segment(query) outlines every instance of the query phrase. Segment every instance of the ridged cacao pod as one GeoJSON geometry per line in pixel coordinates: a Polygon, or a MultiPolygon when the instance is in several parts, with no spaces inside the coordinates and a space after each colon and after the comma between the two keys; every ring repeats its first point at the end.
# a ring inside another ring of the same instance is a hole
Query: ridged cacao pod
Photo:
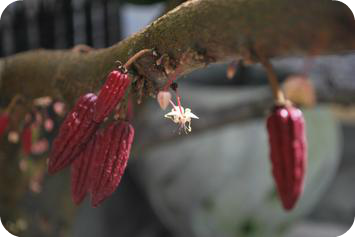
{"type": "Polygon", "coordinates": [[[282,204],[285,210],[291,210],[295,205],[299,197],[303,191],[304,180],[307,161],[307,147],[305,129],[305,123],[302,112],[297,108],[287,105],[289,106],[278,106],[274,107],[272,113],[267,120],[267,128],[269,137],[270,149],[270,154],[272,166],[272,172],[282,204]]]}
{"type": "Polygon", "coordinates": [[[90,175],[93,179],[91,188],[92,196],[92,206],[96,207],[104,200],[113,193],[119,184],[126,167],[134,137],[134,128],[127,122],[120,122],[110,125],[106,130],[105,128],[103,138],[99,141],[95,148],[95,160],[90,175]]]}
{"type": "Polygon", "coordinates": [[[100,123],[114,110],[117,105],[121,100],[125,94],[126,90],[130,84],[131,80],[129,79],[128,74],[115,70],[110,73],[105,83],[102,87],[98,96],[94,114],[94,120],[99,123],[100,123]]]}
{"type": "Polygon", "coordinates": [[[8,125],[9,121],[9,117],[7,113],[4,113],[0,115],[0,138],[3,135],[8,125]]]}
{"type": "Polygon", "coordinates": [[[99,155],[94,153],[95,147],[97,146],[97,142],[101,139],[101,134],[97,133],[96,135],[92,137],[85,147],[84,151],[81,152],[79,158],[75,159],[71,167],[71,186],[72,198],[75,204],[80,204],[83,200],[88,192],[89,192],[91,183],[91,179],[89,175],[91,167],[93,163],[95,155],[99,155]]]}
{"type": "Polygon", "coordinates": [[[78,157],[81,151],[82,151],[86,144],[98,128],[98,124],[93,121],[93,117],[94,107],[97,99],[96,95],[89,93],[79,98],[71,112],[67,115],[64,121],[59,128],[59,132],[56,138],[54,139],[49,159],[49,166],[48,170],[50,174],[52,174],[62,169],[71,164],[74,159],[78,157]]]}

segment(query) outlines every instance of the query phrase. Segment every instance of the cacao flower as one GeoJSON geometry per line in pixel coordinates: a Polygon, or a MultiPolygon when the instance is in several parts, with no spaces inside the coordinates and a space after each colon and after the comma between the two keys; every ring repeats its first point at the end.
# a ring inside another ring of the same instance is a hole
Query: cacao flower
{"type": "Polygon", "coordinates": [[[4,113],[0,115],[0,137],[2,136],[6,129],[8,125],[9,121],[9,117],[7,113],[4,113]]]}
{"type": "Polygon", "coordinates": [[[76,159],[74,161],[71,168],[71,184],[72,198],[75,204],[80,204],[85,197],[90,188],[90,182],[91,180],[89,174],[92,163],[95,156],[100,154],[94,154],[95,147],[97,143],[102,137],[98,134],[92,138],[85,147],[85,150],[81,152],[79,157],[76,159]]]}
{"type": "Polygon", "coordinates": [[[129,79],[128,74],[115,70],[110,73],[105,83],[102,87],[98,96],[97,101],[95,108],[94,115],[94,120],[99,123],[100,123],[114,110],[117,105],[121,100],[125,94],[127,88],[130,84],[131,80],[129,79]]]}
{"type": "Polygon", "coordinates": [[[96,131],[99,125],[93,121],[93,116],[94,108],[97,98],[94,94],[89,93],[79,98],[71,112],[67,115],[64,121],[59,128],[59,132],[56,138],[54,139],[52,148],[49,159],[49,166],[48,170],[50,174],[52,174],[64,168],[70,164],[75,158],[77,158],[85,146],[85,145],[96,131]]]}
{"type": "Polygon", "coordinates": [[[48,141],[48,140],[44,138],[37,141],[33,144],[32,143],[31,149],[31,153],[35,155],[39,155],[47,151],[49,146],[48,141]]]}
{"type": "Polygon", "coordinates": [[[293,106],[288,105],[286,106],[275,106],[271,114],[267,120],[267,128],[269,137],[271,161],[272,165],[272,172],[282,204],[285,210],[291,210],[295,205],[299,197],[303,191],[304,179],[307,160],[307,148],[305,132],[305,123],[302,112],[293,106]]]}
{"type": "Polygon", "coordinates": [[[47,132],[51,132],[52,131],[54,127],[54,123],[52,119],[47,118],[44,122],[44,127],[47,132]]]}
{"type": "Polygon", "coordinates": [[[95,146],[94,157],[95,159],[89,176],[94,178],[91,184],[92,199],[91,201],[93,207],[97,207],[101,202],[113,193],[119,184],[122,176],[125,170],[130,153],[131,146],[133,142],[134,134],[134,128],[127,122],[124,121],[112,124],[104,130],[102,139],[99,140],[95,146]]]}
{"type": "Polygon", "coordinates": [[[29,125],[25,126],[24,130],[22,132],[21,137],[21,141],[22,149],[24,153],[26,156],[30,154],[31,153],[32,141],[32,127],[30,123],[29,125]]]}

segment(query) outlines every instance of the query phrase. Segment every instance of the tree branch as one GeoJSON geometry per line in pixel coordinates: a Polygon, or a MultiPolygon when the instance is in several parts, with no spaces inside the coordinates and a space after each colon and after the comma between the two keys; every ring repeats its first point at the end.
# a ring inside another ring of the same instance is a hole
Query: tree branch
{"type": "Polygon", "coordinates": [[[107,74],[115,67],[115,61],[119,60],[125,62],[133,55],[142,49],[149,48],[154,48],[158,54],[165,57],[164,64],[158,67],[155,63],[157,58],[152,56],[145,57],[138,61],[138,72],[143,77],[152,81],[156,87],[162,86],[166,81],[166,72],[176,75],[183,75],[212,62],[222,62],[232,58],[244,57],[258,62],[253,51],[254,45],[263,50],[263,54],[269,57],[278,56],[308,54],[325,54],[355,49],[355,22],[349,9],[341,3],[328,0],[299,0],[295,1],[275,0],[250,0],[246,1],[224,0],[190,0],[171,11],[157,20],[140,32],[107,49],[97,50],[84,54],[71,51],[53,51],[41,50],[24,53],[1,59],[0,64],[0,100],[2,105],[8,103],[11,97],[16,94],[21,94],[28,98],[32,98],[48,95],[61,98],[68,102],[72,102],[82,93],[97,90],[107,74]]]}

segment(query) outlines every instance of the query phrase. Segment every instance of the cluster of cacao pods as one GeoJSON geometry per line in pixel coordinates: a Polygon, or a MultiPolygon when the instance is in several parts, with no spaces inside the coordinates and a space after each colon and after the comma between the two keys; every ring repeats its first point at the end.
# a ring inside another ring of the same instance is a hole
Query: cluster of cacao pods
{"type": "Polygon", "coordinates": [[[113,193],[118,186],[127,164],[134,135],[134,129],[128,121],[114,121],[106,127],[101,128],[105,119],[111,114],[122,100],[131,82],[127,73],[120,70],[116,70],[111,72],[101,89],[98,96],[92,93],[89,93],[79,98],[74,107],[67,115],[60,128],[57,137],[54,139],[49,159],[48,170],[50,175],[72,164],[71,168],[72,190],[73,201],[78,204],[84,199],[87,193],[91,193],[91,198],[92,206],[96,207],[104,200],[113,193]]]}
{"type": "Polygon", "coordinates": [[[21,95],[15,95],[7,107],[0,115],[0,143],[6,137],[8,142],[21,145],[22,157],[44,155],[48,150],[48,139],[54,135],[56,124],[64,115],[65,111],[65,104],[59,101],[54,100],[50,97],[43,97],[37,98],[29,102],[21,95]]]}
{"type": "Polygon", "coordinates": [[[305,129],[305,122],[301,111],[290,104],[283,105],[275,105],[270,115],[267,119],[267,129],[269,137],[270,151],[270,156],[272,167],[272,172],[276,187],[284,209],[288,211],[294,208],[296,203],[303,191],[305,173],[307,162],[307,147],[305,129]]]}

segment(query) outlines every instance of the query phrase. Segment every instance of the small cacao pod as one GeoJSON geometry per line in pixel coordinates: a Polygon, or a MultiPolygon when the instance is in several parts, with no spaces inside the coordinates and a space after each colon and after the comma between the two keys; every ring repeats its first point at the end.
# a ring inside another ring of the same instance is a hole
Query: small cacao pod
{"type": "Polygon", "coordinates": [[[25,126],[21,134],[21,141],[22,149],[24,153],[26,156],[30,154],[31,153],[32,141],[32,125],[30,124],[26,126],[25,126]]]}
{"type": "Polygon", "coordinates": [[[272,172],[281,201],[285,210],[291,210],[295,205],[303,190],[305,171],[307,163],[307,147],[305,131],[305,123],[302,112],[298,109],[290,105],[285,106],[274,106],[272,113],[267,120],[267,128],[269,137],[270,149],[270,154],[272,166],[272,172]]]}
{"type": "Polygon", "coordinates": [[[90,175],[93,179],[91,188],[92,196],[92,206],[96,207],[104,200],[113,193],[119,184],[122,176],[125,170],[130,153],[131,146],[133,142],[134,134],[134,128],[127,122],[122,121],[117,123],[112,124],[104,130],[103,138],[99,141],[95,148],[95,160],[90,175]]]}
{"type": "Polygon", "coordinates": [[[79,98],[71,112],[67,115],[64,121],[59,128],[59,132],[56,138],[54,139],[53,144],[49,158],[49,166],[48,170],[50,174],[52,174],[66,167],[78,156],[85,146],[85,145],[96,131],[98,127],[97,123],[93,121],[93,113],[95,104],[97,99],[96,95],[89,93],[79,98]]]}
{"type": "Polygon", "coordinates": [[[125,94],[127,88],[130,84],[131,80],[129,79],[128,74],[115,70],[110,73],[105,83],[102,87],[98,96],[97,101],[95,108],[94,115],[94,120],[99,123],[100,123],[114,110],[117,105],[121,100],[125,94]]]}
{"type": "Polygon", "coordinates": [[[0,115],[0,138],[3,135],[8,125],[9,121],[9,117],[7,113],[4,113],[0,115]]]}
{"type": "MultiPolygon", "coordinates": [[[[91,166],[93,162],[95,156],[94,151],[98,141],[102,138],[98,132],[96,135],[92,137],[85,147],[86,148],[82,151],[77,159],[75,159],[71,167],[71,186],[72,198],[75,204],[80,204],[84,199],[86,195],[90,189],[91,180],[89,175],[91,166]]],[[[98,155],[100,154],[95,154],[98,155]]]]}

